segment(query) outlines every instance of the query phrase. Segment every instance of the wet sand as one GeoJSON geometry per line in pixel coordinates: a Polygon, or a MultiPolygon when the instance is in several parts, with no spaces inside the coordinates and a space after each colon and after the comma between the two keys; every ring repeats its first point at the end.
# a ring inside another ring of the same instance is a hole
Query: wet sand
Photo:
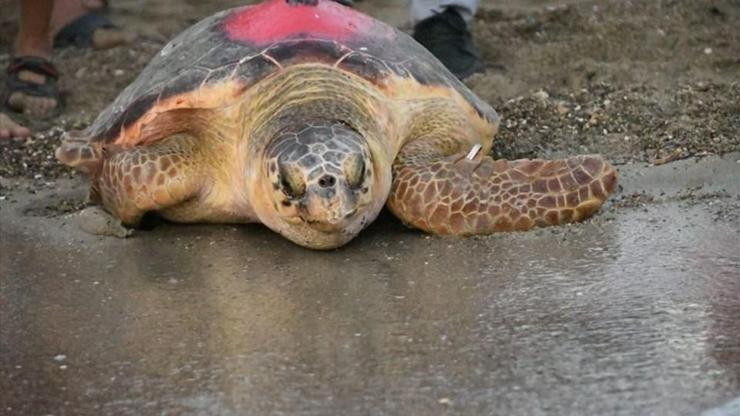
{"type": "MultiPolygon", "coordinates": [[[[82,196],[80,183],[65,181],[55,189],[2,202],[0,227],[1,325],[0,400],[9,414],[522,414],[695,414],[721,405],[740,395],[740,217],[740,152],[723,158],[681,161],[657,168],[634,164],[621,167],[623,192],[596,218],[583,224],[464,240],[431,237],[409,230],[386,214],[347,247],[331,252],[311,252],[294,245],[261,226],[185,226],[164,224],[125,240],[93,237],[79,230],[73,214],[48,217],[42,207],[82,196]]],[[[733,415],[730,408],[713,410],[713,415],[733,415]]]]}

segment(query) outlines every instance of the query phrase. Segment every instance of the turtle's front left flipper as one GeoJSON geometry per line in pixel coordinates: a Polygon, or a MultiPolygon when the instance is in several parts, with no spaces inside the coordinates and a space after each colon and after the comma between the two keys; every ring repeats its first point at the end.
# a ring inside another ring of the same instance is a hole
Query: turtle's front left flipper
{"type": "Polygon", "coordinates": [[[527,230],[537,226],[555,225],[583,220],[596,212],[615,188],[617,181],[617,171],[599,155],[585,155],[559,160],[494,160],[488,156],[470,159],[462,152],[445,158],[422,160],[399,160],[394,167],[394,180],[388,204],[392,212],[407,224],[431,233],[449,235],[464,235],[487,234],[500,231],[527,230]]]}

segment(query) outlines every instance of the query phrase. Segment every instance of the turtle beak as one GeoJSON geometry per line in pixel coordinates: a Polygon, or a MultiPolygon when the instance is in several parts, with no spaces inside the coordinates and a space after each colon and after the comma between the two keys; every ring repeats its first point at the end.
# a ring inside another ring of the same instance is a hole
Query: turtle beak
{"type": "Polygon", "coordinates": [[[306,195],[302,201],[300,213],[302,218],[312,227],[321,231],[330,232],[341,230],[345,225],[346,221],[352,217],[357,211],[357,198],[347,187],[343,182],[339,182],[335,179],[334,181],[318,182],[316,186],[312,186],[307,190],[306,195]]]}

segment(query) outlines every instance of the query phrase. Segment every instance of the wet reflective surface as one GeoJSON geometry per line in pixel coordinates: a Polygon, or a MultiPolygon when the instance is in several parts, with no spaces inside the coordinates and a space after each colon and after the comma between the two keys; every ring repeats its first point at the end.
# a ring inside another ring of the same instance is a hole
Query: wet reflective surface
{"type": "Polygon", "coordinates": [[[14,414],[438,414],[693,414],[730,415],[740,392],[740,227],[737,216],[740,165],[731,157],[721,162],[692,162],[657,168],[622,167],[624,193],[664,191],[663,198],[649,203],[613,204],[595,221],[571,227],[464,240],[432,238],[406,229],[387,215],[346,248],[331,252],[309,252],[258,226],[163,226],[127,240],[91,237],[79,232],[70,218],[28,218],[17,214],[24,202],[1,206],[0,273],[0,413],[14,414]],[[664,178],[704,182],[688,199],[680,196],[694,185],[670,187],[664,178]]]}

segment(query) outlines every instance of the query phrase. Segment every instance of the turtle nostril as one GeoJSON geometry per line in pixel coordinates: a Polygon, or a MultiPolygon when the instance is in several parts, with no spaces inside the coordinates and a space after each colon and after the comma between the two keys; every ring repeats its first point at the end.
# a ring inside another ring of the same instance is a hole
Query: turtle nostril
{"type": "Polygon", "coordinates": [[[325,175],[320,178],[318,182],[320,187],[324,188],[333,187],[336,183],[336,179],[334,176],[330,175],[325,175]]]}

